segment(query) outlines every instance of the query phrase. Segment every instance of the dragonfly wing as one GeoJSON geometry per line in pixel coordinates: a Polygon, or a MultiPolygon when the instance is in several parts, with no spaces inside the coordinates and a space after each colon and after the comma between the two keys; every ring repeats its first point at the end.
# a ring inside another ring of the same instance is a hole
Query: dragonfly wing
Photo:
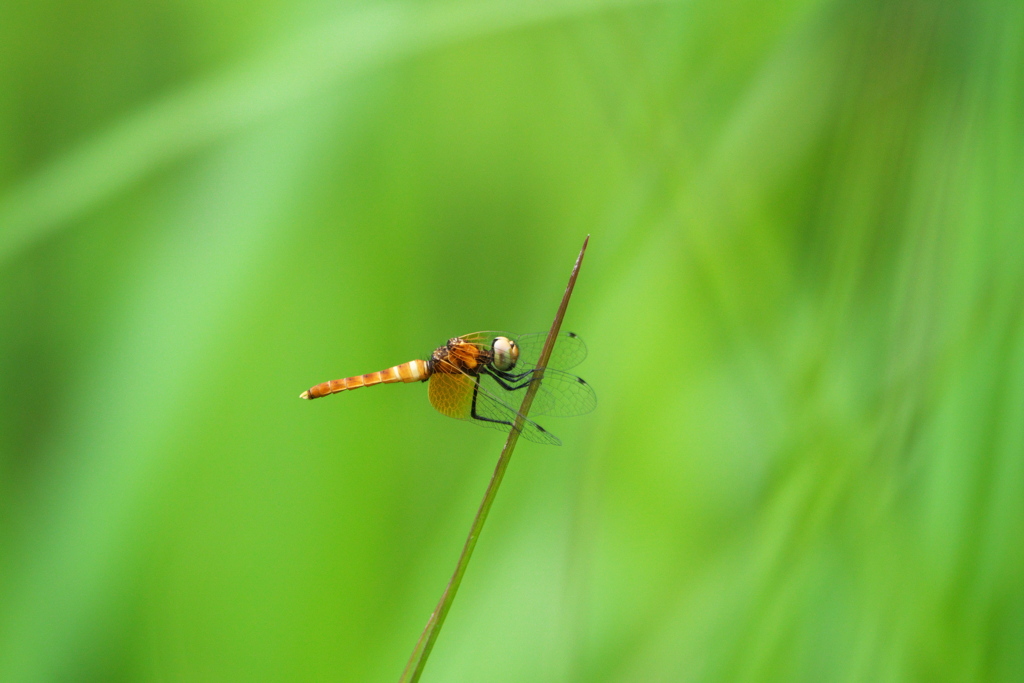
{"type": "MultiPolygon", "coordinates": [[[[582,379],[572,374],[547,368],[531,408],[531,414],[559,417],[570,417],[586,414],[596,409],[597,399],[592,387],[582,379]]],[[[528,372],[514,383],[503,380],[504,386],[488,374],[485,384],[487,390],[503,398],[507,404],[515,406],[520,405],[532,378],[532,372],[528,372]]]]}
{"type": "MultiPolygon", "coordinates": [[[[587,356],[587,347],[581,338],[572,332],[561,332],[557,337],[549,362],[548,367],[565,370],[579,365],[587,356]]],[[[519,361],[515,369],[521,371],[535,367],[540,355],[548,333],[531,333],[520,335],[514,338],[520,349],[519,361]]]]}
{"type": "MultiPolygon", "coordinates": [[[[457,372],[436,372],[430,376],[428,393],[431,404],[442,414],[506,432],[513,429],[518,412],[492,393],[478,384],[478,378],[457,372]]],[[[538,443],[560,445],[559,439],[531,420],[523,418],[521,436],[538,443]]]]}
{"type": "Polygon", "coordinates": [[[459,372],[435,372],[429,378],[428,395],[431,405],[442,414],[459,419],[471,419],[472,403],[475,382],[473,378],[459,372]]]}
{"type": "MultiPolygon", "coordinates": [[[[480,424],[508,431],[512,429],[519,413],[504,401],[492,394],[481,385],[477,391],[474,423],[480,424]]],[[[561,445],[561,441],[555,436],[533,421],[527,418],[522,418],[521,434],[524,438],[537,443],[553,445],[561,445]]]]}
{"type": "MultiPolygon", "coordinates": [[[[515,340],[521,350],[516,370],[521,371],[535,367],[547,337],[547,333],[530,333],[517,335],[509,332],[499,331],[480,331],[459,336],[464,340],[489,350],[495,337],[504,336],[515,340]]],[[[587,347],[581,338],[573,332],[561,332],[557,337],[548,366],[557,369],[569,369],[581,363],[587,357],[587,347]]]]}
{"type": "Polygon", "coordinates": [[[480,331],[459,335],[460,338],[467,342],[481,345],[489,350],[493,341],[496,337],[501,336],[507,337],[513,339],[517,338],[515,334],[505,331],[499,331],[492,330],[488,331],[480,331]]]}

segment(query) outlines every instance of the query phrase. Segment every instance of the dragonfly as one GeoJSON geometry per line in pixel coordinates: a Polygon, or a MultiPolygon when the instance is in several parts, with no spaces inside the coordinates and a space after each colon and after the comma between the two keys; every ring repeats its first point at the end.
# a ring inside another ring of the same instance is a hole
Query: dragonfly
{"type": "MultiPolygon", "coordinates": [[[[299,398],[314,399],[349,390],[380,384],[403,382],[428,382],[428,397],[433,407],[444,415],[507,432],[516,429],[517,418],[521,418],[519,430],[522,436],[531,441],[543,444],[560,445],[560,439],[534,421],[520,415],[516,407],[521,404],[526,389],[538,373],[537,363],[547,335],[543,333],[515,335],[504,332],[482,331],[450,338],[445,345],[437,348],[427,360],[413,360],[381,371],[320,383],[303,392],[299,398]]],[[[531,409],[531,414],[537,416],[569,417],[589,413],[596,407],[596,393],[585,380],[566,371],[581,363],[587,355],[586,345],[574,332],[559,333],[531,409]]]]}

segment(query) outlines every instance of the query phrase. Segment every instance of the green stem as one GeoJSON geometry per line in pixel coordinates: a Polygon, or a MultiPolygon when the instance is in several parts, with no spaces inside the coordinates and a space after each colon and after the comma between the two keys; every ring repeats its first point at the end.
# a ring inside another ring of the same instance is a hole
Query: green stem
{"type": "Polygon", "coordinates": [[[398,683],[414,683],[418,681],[460,585],[486,519],[508,466],[522,427],[523,421],[528,413],[541,382],[567,308],[589,240],[589,234],[583,244],[571,274],[568,284],[545,342],[533,376],[533,380],[528,388],[515,422],[515,427],[510,431],[483,499],[475,517],[455,570],[438,603],[419,638],[398,683]]]}

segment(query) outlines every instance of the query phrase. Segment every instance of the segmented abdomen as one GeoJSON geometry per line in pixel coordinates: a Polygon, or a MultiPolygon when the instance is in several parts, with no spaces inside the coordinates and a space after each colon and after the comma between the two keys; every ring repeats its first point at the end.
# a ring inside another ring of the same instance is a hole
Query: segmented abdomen
{"type": "Polygon", "coordinates": [[[415,360],[380,371],[353,377],[333,380],[316,385],[301,394],[299,398],[308,399],[318,398],[343,391],[383,383],[410,382],[421,381],[429,376],[426,362],[422,360],[415,360]]]}

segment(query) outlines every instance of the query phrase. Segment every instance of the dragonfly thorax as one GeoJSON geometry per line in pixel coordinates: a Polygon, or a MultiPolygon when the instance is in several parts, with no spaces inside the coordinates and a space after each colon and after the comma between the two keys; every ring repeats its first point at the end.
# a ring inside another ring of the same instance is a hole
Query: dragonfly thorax
{"type": "Polygon", "coordinates": [[[471,342],[459,337],[449,339],[446,345],[435,350],[427,362],[427,373],[460,373],[476,377],[488,366],[500,372],[506,372],[514,368],[518,360],[520,351],[515,341],[503,336],[494,338],[489,348],[483,344],[471,342]]]}
{"type": "Polygon", "coordinates": [[[492,353],[482,346],[468,342],[461,338],[453,338],[448,340],[447,344],[435,350],[427,363],[429,373],[458,373],[474,376],[478,375],[491,361],[492,353]]]}

